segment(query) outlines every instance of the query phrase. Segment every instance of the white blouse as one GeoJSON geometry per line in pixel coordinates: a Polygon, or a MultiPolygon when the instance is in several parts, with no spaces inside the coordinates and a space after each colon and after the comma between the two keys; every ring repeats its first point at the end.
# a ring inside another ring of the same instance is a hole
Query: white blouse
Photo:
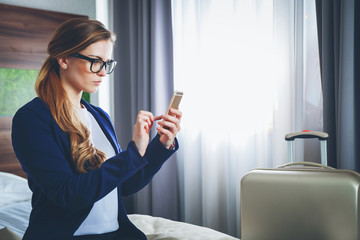
{"type": "MultiPolygon", "coordinates": [[[[116,188],[101,199],[95,202],[89,214],[77,230],[73,236],[95,234],[99,234],[116,231],[119,227],[118,220],[118,197],[117,188],[116,188]]],[[[77,109],[79,117],[83,123],[90,131],[90,137],[92,142],[94,146],[105,153],[107,159],[115,156],[115,152],[111,144],[107,138],[97,122],[90,112],[84,107],[80,109],[77,109]]]]}

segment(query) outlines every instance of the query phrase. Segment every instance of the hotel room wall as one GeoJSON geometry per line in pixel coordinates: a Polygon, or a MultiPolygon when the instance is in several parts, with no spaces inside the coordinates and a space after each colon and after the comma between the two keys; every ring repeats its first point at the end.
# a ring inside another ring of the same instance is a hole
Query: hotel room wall
{"type": "Polygon", "coordinates": [[[33,8],[60,12],[76,14],[89,16],[89,18],[94,19],[96,15],[96,3],[95,5],[96,0],[75,0],[77,1],[69,0],[60,0],[62,1],[54,0],[38,0],[34,1],[24,0],[0,0],[0,3],[12,5],[17,6],[33,8]]]}

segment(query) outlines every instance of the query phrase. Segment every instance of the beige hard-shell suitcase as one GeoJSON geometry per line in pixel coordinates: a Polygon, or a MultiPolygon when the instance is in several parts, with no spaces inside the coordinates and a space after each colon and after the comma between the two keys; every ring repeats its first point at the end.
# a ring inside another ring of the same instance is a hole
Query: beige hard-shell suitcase
{"type": "Polygon", "coordinates": [[[291,163],[272,169],[256,169],[247,173],[241,180],[241,240],[354,240],[360,240],[360,223],[359,198],[360,174],[354,171],[334,169],[326,166],[326,145],[327,133],[309,131],[287,134],[286,139],[289,143],[289,155],[292,160],[292,141],[297,138],[311,138],[315,137],[322,141],[322,164],[318,164],[309,162],[291,163]]]}

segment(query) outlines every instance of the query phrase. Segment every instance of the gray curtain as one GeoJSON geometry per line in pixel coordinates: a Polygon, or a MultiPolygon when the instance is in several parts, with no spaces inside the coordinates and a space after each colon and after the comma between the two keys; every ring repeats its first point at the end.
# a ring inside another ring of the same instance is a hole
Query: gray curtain
{"type": "Polygon", "coordinates": [[[324,131],[328,132],[330,136],[328,143],[328,161],[330,166],[345,169],[349,169],[360,171],[360,166],[359,162],[360,158],[360,90],[360,1],[356,0],[316,0],[318,26],[319,46],[321,67],[324,110],[324,131]]]}
{"type": "MultiPolygon", "coordinates": [[[[117,40],[114,49],[114,58],[119,62],[114,73],[115,126],[120,145],[124,150],[132,136],[133,127],[139,110],[149,111],[156,115],[164,114],[173,91],[173,64],[171,0],[116,0],[114,4],[114,31],[117,35],[117,40]]],[[[150,184],[134,196],[124,199],[126,209],[128,213],[146,214],[178,220],[178,191],[176,155],[166,162],[150,184]]],[[[156,130],[151,133],[152,137],[156,135],[156,130]]]]}

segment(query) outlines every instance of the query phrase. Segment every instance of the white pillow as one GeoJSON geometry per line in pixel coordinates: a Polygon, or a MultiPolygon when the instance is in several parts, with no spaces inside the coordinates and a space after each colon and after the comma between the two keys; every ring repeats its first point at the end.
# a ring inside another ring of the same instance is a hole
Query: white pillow
{"type": "Polygon", "coordinates": [[[28,186],[27,181],[27,180],[23,178],[10,173],[0,172],[0,207],[10,204],[18,202],[28,201],[31,200],[32,193],[28,186]]]}

